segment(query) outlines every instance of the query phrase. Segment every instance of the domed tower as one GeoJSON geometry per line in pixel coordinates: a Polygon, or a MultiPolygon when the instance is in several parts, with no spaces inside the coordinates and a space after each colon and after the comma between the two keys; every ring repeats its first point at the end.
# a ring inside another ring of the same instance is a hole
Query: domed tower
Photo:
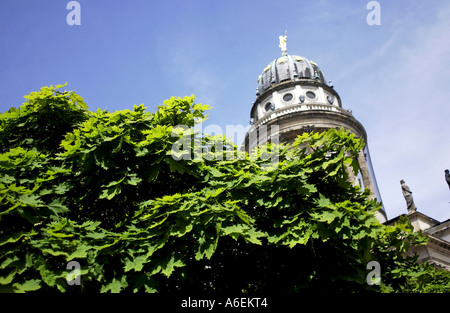
{"type": "MultiPolygon", "coordinates": [[[[381,200],[374,173],[367,144],[367,134],[362,124],[354,118],[350,110],[343,109],[339,95],[332,86],[331,81],[327,83],[324,75],[316,63],[304,57],[288,54],[286,47],[287,36],[280,36],[280,47],[283,54],[266,66],[258,78],[256,92],[256,99],[252,105],[250,116],[250,122],[251,126],[245,137],[245,149],[250,152],[258,145],[263,144],[275,134],[280,142],[292,143],[296,137],[304,132],[321,132],[333,128],[339,129],[341,127],[353,133],[359,138],[363,138],[366,144],[365,149],[359,153],[358,161],[362,171],[354,178],[356,183],[370,190],[372,197],[381,200]],[[265,136],[258,136],[262,131],[265,136]]],[[[383,223],[388,219],[383,207],[377,214],[377,218],[383,223]]]]}

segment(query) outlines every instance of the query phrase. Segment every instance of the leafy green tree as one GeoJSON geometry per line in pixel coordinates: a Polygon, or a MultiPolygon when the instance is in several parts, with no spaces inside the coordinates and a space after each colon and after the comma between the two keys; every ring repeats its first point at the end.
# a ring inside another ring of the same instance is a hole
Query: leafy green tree
{"type": "Polygon", "coordinates": [[[90,114],[82,98],[74,92],[62,92],[58,90],[66,85],[59,85],[55,87],[44,87],[38,92],[33,92],[24,97],[28,100],[19,109],[12,107],[9,111],[2,114],[0,122],[1,127],[0,138],[0,142],[1,152],[5,152],[13,148],[35,149],[42,153],[44,152],[53,153],[60,149],[60,143],[64,136],[86,120],[90,114]]]}
{"type": "Polygon", "coordinates": [[[420,232],[415,234],[413,227],[406,216],[401,216],[399,222],[394,226],[386,226],[378,238],[374,247],[373,252],[374,258],[378,260],[383,267],[384,274],[381,286],[381,291],[386,292],[401,292],[416,293],[421,292],[428,293],[432,292],[441,293],[450,293],[450,272],[441,269],[437,269],[426,263],[417,263],[418,256],[411,253],[411,248],[424,245],[428,242],[428,237],[420,232]]]}
{"type": "Polygon", "coordinates": [[[388,227],[380,224],[374,215],[381,205],[349,182],[348,171],[359,169],[355,158],[365,143],[341,129],[301,135],[293,145],[268,146],[250,155],[240,153],[235,145],[223,137],[196,133],[192,126],[206,118],[207,105],[196,104],[193,96],[167,100],[152,114],[142,105],[116,112],[89,111],[82,98],[73,92],[59,90],[65,86],[46,87],[26,97],[28,101],[18,109],[12,108],[0,116],[0,292],[50,291],[71,292],[295,292],[306,291],[337,292],[396,292],[449,291],[447,273],[416,263],[416,258],[405,255],[409,247],[426,243],[426,237],[413,232],[407,221],[388,227]],[[370,261],[379,261],[382,271],[382,285],[368,285],[366,264],[370,261]],[[259,157],[265,153],[278,153],[279,163],[259,157]],[[80,263],[80,272],[74,272],[66,267],[71,260],[80,263]],[[81,282],[80,286],[72,284],[77,276],[81,282]],[[199,150],[203,153],[201,159],[194,156],[199,150]]]}

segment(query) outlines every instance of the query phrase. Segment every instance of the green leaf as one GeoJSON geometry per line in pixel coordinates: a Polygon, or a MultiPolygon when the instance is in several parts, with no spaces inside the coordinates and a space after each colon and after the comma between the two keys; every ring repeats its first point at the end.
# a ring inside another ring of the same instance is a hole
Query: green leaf
{"type": "Polygon", "coordinates": [[[74,236],[73,234],[59,233],[52,230],[47,229],[44,231],[51,235],[58,238],[69,238],[74,236]]]}
{"type": "Polygon", "coordinates": [[[186,265],[180,260],[175,260],[175,258],[176,257],[172,256],[169,261],[164,265],[166,266],[161,266],[161,273],[165,275],[166,277],[170,277],[173,272],[175,269],[175,267],[182,267],[186,265]]]}
{"type": "Polygon", "coordinates": [[[261,245],[262,243],[260,239],[261,237],[265,237],[265,234],[262,232],[256,231],[252,228],[246,232],[246,233],[244,237],[245,241],[249,242],[254,244],[261,245]]]}
{"type": "Polygon", "coordinates": [[[101,250],[112,247],[113,246],[119,242],[120,240],[121,239],[117,239],[115,240],[111,243],[106,244],[101,246],[96,249],[101,250]]]}
{"type": "Polygon", "coordinates": [[[124,269],[124,271],[127,272],[131,270],[133,270],[137,272],[141,271],[145,263],[147,263],[147,256],[143,255],[138,257],[131,259],[133,260],[127,260],[124,269]]]}
{"type": "Polygon", "coordinates": [[[60,184],[54,188],[54,190],[56,194],[61,194],[59,195],[65,194],[68,190],[69,192],[70,188],[69,184],[65,183],[61,183],[63,184],[60,184]]]}
{"type": "Polygon", "coordinates": [[[5,236],[1,238],[0,239],[0,246],[1,246],[8,243],[13,243],[19,241],[22,237],[27,236],[32,236],[36,234],[35,230],[30,232],[24,232],[14,233],[10,235],[5,236]]]}
{"type": "Polygon", "coordinates": [[[321,207],[327,207],[331,205],[331,201],[328,198],[324,197],[321,193],[320,196],[317,202],[318,206],[321,207]]]}
{"type": "Polygon", "coordinates": [[[79,227],[83,228],[88,231],[93,231],[97,229],[101,223],[100,221],[92,221],[90,220],[85,222],[79,227]]]}
{"type": "Polygon", "coordinates": [[[334,211],[323,211],[316,213],[311,214],[317,221],[321,222],[325,222],[329,224],[337,218],[341,217],[342,215],[343,214],[336,210],[334,211]]]}
{"type": "Polygon", "coordinates": [[[68,256],[68,253],[64,251],[58,250],[54,250],[50,248],[45,248],[41,250],[44,255],[49,254],[55,256],[68,256]]]}
{"type": "Polygon", "coordinates": [[[11,254],[11,255],[4,260],[3,261],[0,266],[0,269],[3,269],[7,267],[12,263],[18,261],[20,261],[19,260],[18,256],[12,253],[11,254]]]}
{"type": "Polygon", "coordinates": [[[69,212],[69,210],[66,206],[62,204],[62,200],[60,199],[54,199],[49,205],[48,203],[48,208],[54,212],[56,214],[69,212]]]}
{"type": "Polygon", "coordinates": [[[10,284],[13,280],[16,273],[15,272],[11,272],[10,274],[5,277],[1,277],[0,275],[0,285],[6,285],[10,284]]]}
{"type": "Polygon", "coordinates": [[[101,239],[105,238],[106,234],[105,233],[95,232],[90,232],[86,234],[87,239],[88,238],[97,239],[101,239]]]}
{"type": "Polygon", "coordinates": [[[77,245],[77,247],[75,251],[70,254],[67,258],[67,262],[68,261],[78,258],[86,258],[87,256],[87,252],[90,248],[91,250],[91,246],[80,244],[81,245],[77,245]]]}
{"type": "Polygon", "coordinates": [[[137,177],[137,175],[135,174],[131,175],[129,175],[129,177],[127,181],[125,182],[129,185],[131,185],[135,186],[139,184],[142,180],[141,178],[137,177]]]}
{"type": "Polygon", "coordinates": [[[7,174],[6,174],[2,177],[0,177],[0,183],[9,184],[11,184],[15,182],[17,180],[14,177],[7,174]]]}
{"type": "Polygon", "coordinates": [[[112,188],[109,188],[105,190],[102,191],[104,192],[100,195],[99,199],[103,199],[105,198],[109,200],[110,200],[116,196],[117,195],[121,193],[121,189],[120,185],[118,185],[112,188]]]}
{"type": "Polygon", "coordinates": [[[37,290],[41,288],[40,284],[40,280],[36,279],[32,279],[22,284],[17,283],[13,284],[14,290],[14,292],[20,293],[24,293],[29,291],[33,291],[37,290]]]}
{"type": "Polygon", "coordinates": [[[43,204],[42,200],[40,200],[38,195],[28,194],[23,194],[19,197],[19,201],[24,204],[33,207],[37,207],[42,205],[43,204]]]}
{"type": "Polygon", "coordinates": [[[195,258],[196,260],[200,260],[204,258],[205,257],[208,259],[210,259],[214,253],[217,247],[218,239],[219,238],[213,238],[206,241],[205,237],[201,237],[199,241],[201,244],[197,252],[196,253],[195,258]]]}
{"type": "Polygon", "coordinates": [[[314,185],[306,183],[302,185],[299,185],[297,188],[298,193],[301,194],[309,194],[317,192],[317,188],[314,185]]]}
{"type": "Polygon", "coordinates": [[[113,278],[113,280],[109,283],[101,287],[100,293],[106,293],[109,291],[112,293],[119,293],[120,291],[128,286],[128,284],[126,281],[126,275],[122,276],[120,280],[113,278]]]}
{"type": "Polygon", "coordinates": [[[220,230],[222,234],[222,235],[226,236],[227,235],[231,235],[232,237],[236,237],[244,235],[244,234],[249,228],[249,226],[244,224],[237,224],[235,225],[228,226],[226,227],[222,227],[220,230]]]}

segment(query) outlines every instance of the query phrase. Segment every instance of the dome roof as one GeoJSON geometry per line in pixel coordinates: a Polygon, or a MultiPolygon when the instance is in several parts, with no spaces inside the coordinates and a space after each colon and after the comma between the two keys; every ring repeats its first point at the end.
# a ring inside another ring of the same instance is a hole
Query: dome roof
{"type": "Polygon", "coordinates": [[[269,88],[274,85],[285,81],[292,80],[310,79],[317,80],[325,84],[326,84],[325,78],[322,72],[315,62],[313,62],[304,57],[283,53],[282,56],[274,60],[268,65],[266,66],[261,74],[258,78],[258,83],[256,93],[257,98],[264,93],[269,88]]]}

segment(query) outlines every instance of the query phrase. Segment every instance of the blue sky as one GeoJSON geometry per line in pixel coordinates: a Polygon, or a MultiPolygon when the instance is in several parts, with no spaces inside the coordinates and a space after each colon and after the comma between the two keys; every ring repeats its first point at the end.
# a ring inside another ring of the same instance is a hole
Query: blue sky
{"type": "Polygon", "coordinates": [[[414,0],[379,1],[381,9],[381,25],[369,26],[366,21],[368,0],[339,1],[325,0],[320,1],[210,0],[119,1],[105,0],[79,0],[81,7],[81,25],[69,26],[66,21],[68,0],[0,0],[0,112],[24,102],[23,96],[46,85],[68,82],[67,89],[74,90],[83,97],[91,109],[121,110],[143,102],[151,112],[166,98],[195,94],[198,102],[214,106],[206,123],[218,125],[225,130],[226,125],[248,125],[251,104],[255,99],[256,79],[266,65],[279,56],[278,37],[287,30],[287,47],[290,54],[303,56],[316,62],[341,96],[344,108],[353,110],[353,115],[366,127],[372,160],[388,219],[407,212],[399,181],[403,178],[412,191],[418,210],[439,220],[450,219],[450,192],[444,180],[444,169],[450,168],[450,103],[450,2],[445,0],[425,1],[414,0]]]}

